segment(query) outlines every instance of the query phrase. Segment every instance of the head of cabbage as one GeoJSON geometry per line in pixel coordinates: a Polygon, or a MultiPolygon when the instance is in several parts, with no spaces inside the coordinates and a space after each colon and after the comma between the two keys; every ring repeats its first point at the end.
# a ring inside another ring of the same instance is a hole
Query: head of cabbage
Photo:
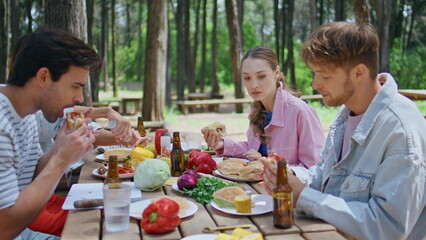
{"type": "Polygon", "coordinates": [[[159,159],[147,159],[140,163],[137,167],[135,171],[134,177],[134,181],[135,187],[144,191],[154,191],[160,187],[170,178],[171,174],[169,165],[165,162],[159,159]]]}

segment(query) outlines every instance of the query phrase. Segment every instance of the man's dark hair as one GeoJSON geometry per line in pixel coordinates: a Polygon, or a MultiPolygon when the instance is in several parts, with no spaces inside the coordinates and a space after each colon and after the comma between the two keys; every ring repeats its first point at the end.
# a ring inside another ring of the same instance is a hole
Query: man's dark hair
{"type": "Polygon", "coordinates": [[[99,56],[92,48],[79,39],[66,32],[55,30],[38,30],[19,39],[13,51],[10,67],[10,73],[7,83],[13,85],[20,86],[24,86],[29,79],[34,76],[40,68],[44,67],[48,68],[52,77],[52,81],[58,81],[61,76],[69,70],[70,66],[82,67],[90,70],[94,70],[100,67],[101,63],[99,56]]]}

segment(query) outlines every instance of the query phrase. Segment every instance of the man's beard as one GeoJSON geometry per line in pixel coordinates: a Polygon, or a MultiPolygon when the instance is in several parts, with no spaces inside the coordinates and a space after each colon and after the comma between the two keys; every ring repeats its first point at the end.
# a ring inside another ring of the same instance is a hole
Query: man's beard
{"type": "Polygon", "coordinates": [[[348,76],[347,76],[344,84],[343,93],[334,97],[331,97],[330,94],[328,99],[324,99],[324,104],[330,107],[335,107],[340,106],[346,103],[351,96],[353,96],[353,95],[355,91],[354,86],[352,82],[348,76]]]}

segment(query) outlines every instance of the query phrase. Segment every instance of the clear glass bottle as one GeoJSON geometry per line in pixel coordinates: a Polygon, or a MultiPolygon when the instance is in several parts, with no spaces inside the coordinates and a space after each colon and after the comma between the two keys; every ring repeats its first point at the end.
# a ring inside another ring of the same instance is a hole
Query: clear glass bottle
{"type": "Polygon", "coordinates": [[[277,161],[277,175],[276,186],[273,192],[273,218],[274,226],[278,228],[287,229],[293,226],[294,213],[293,215],[293,203],[292,199],[293,195],[292,193],[292,189],[288,182],[287,173],[287,162],[282,160],[283,161],[277,161]]]}
{"type": "MultiPolygon", "coordinates": [[[[146,135],[146,131],[144,127],[143,117],[138,117],[137,128],[138,131],[141,137],[145,137],[146,135]]],[[[141,142],[138,146],[138,147],[142,147],[142,148],[146,147],[146,142],[141,142]]]]}
{"type": "Polygon", "coordinates": [[[180,135],[179,132],[173,132],[173,147],[171,152],[171,156],[172,168],[171,175],[176,177],[181,176],[184,171],[186,170],[185,163],[184,151],[181,147],[180,139],[180,135]]]}
{"type": "Polygon", "coordinates": [[[112,183],[118,183],[122,182],[120,178],[119,177],[117,160],[117,156],[116,155],[112,155],[110,156],[109,156],[107,176],[104,181],[105,184],[112,183]]]}

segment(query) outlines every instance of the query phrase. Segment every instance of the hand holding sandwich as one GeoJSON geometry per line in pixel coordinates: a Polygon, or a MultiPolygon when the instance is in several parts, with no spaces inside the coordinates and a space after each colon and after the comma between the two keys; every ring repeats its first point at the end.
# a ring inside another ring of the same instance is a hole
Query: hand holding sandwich
{"type": "Polygon", "coordinates": [[[80,126],[75,131],[70,131],[67,124],[63,124],[59,131],[57,135],[53,146],[47,154],[50,156],[51,161],[58,161],[54,162],[65,170],[70,165],[76,162],[86,155],[90,151],[93,149],[93,143],[95,140],[95,134],[90,126],[87,125],[86,121],[90,121],[90,119],[84,119],[80,126]]]}
{"type": "Polygon", "coordinates": [[[226,126],[218,122],[213,122],[215,123],[210,124],[203,128],[201,130],[207,143],[209,147],[215,150],[220,150],[224,148],[224,142],[222,138],[226,136],[226,126]]]}

